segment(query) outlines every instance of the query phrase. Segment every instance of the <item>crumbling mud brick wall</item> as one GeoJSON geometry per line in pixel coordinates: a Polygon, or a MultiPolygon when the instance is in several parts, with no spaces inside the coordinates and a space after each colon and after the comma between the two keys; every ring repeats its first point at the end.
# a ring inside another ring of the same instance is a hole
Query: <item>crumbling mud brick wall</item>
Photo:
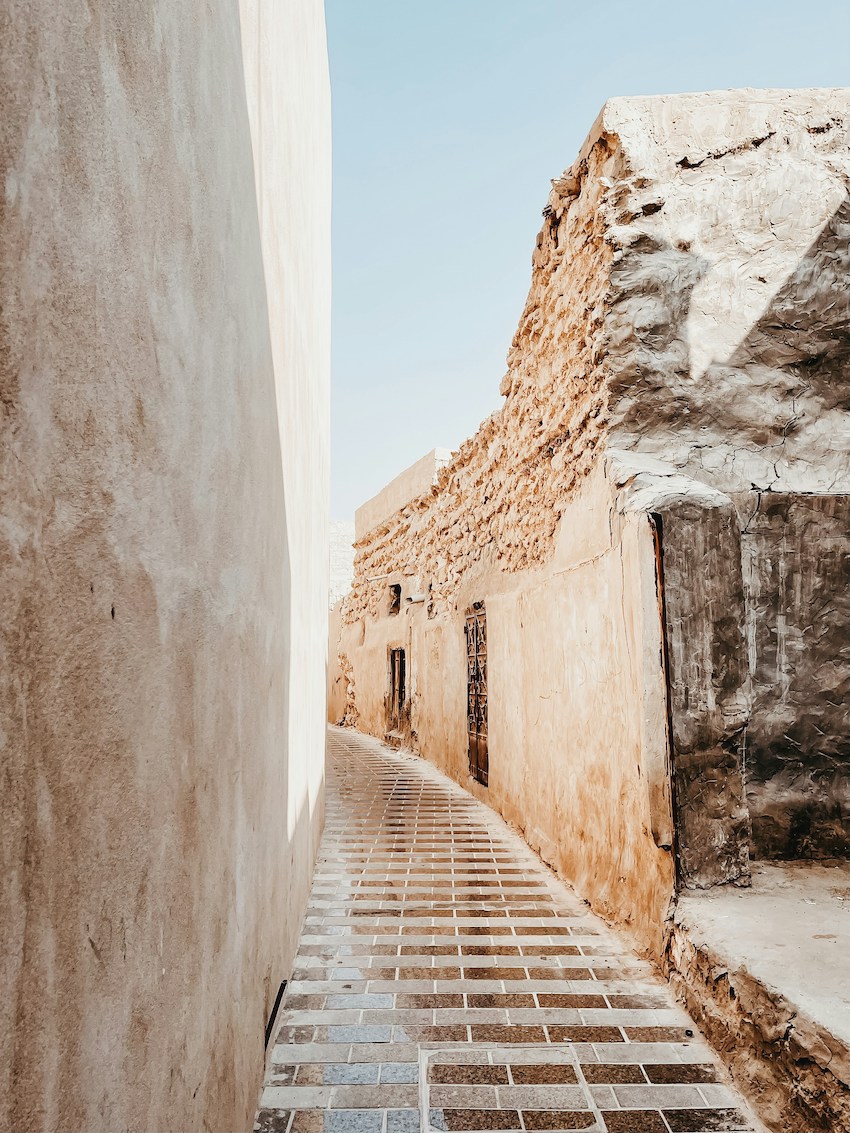
{"type": "Polygon", "coordinates": [[[365,580],[391,571],[414,554],[418,571],[429,583],[434,613],[446,610],[453,601],[460,579],[480,558],[483,547],[494,549],[501,569],[514,572],[536,564],[551,553],[560,506],[590,469],[606,428],[606,393],[602,354],[599,347],[610,284],[611,250],[605,239],[608,227],[605,182],[618,175],[622,160],[615,147],[600,135],[573,174],[556,184],[534,255],[532,287],[508,358],[509,370],[502,382],[505,406],[485,421],[477,434],[462,444],[450,465],[440,472],[433,492],[407,504],[358,544],[354,585],[343,606],[345,623],[377,614],[384,595],[365,580]]]}
{"type": "Polygon", "coordinates": [[[846,426],[845,384],[848,376],[848,203],[850,110],[845,92],[798,92],[736,92],[651,99],[616,99],[607,105],[577,162],[553,186],[532,260],[532,283],[500,387],[506,401],[458,451],[430,494],[411,501],[359,543],[354,587],[345,605],[345,620],[376,612],[377,596],[364,579],[385,572],[413,548],[437,610],[444,607],[483,546],[495,546],[501,568],[513,572],[537,563],[550,552],[560,510],[608,440],[613,447],[651,453],[726,493],[759,490],[836,491],[837,479],[850,477],[842,433],[846,426]]]}
{"type": "MultiPolygon", "coordinates": [[[[814,671],[788,696],[767,669],[763,646],[772,622],[785,617],[772,549],[749,522],[778,493],[808,501],[807,537],[834,548],[807,600],[799,580],[811,564],[792,548],[783,561],[783,592],[797,595],[794,615],[804,651],[821,638],[817,627],[826,616],[834,643],[847,615],[838,597],[845,545],[835,533],[835,496],[850,489],[844,401],[848,364],[847,250],[850,119],[847,91],[733,91],[702,95],[612,100],[603,110],[575,164],[553,184],[533,257],[531,286],[500,387],[506,401],[438,474],[435,485],[377,524],[358,541],[354,585],[341,610],[347,657],[355,672],[358,703],[370,691],[356,642],[383,617],[384,591],[371,580],[409,576],[428,597],[427,618],[434,625],[456,618],[474,583],[476,598],[550,565],[559,543],[581,538],[574,508],[589,477],[607,451],[661,466],[659,498],[646,494],[647,514],[711,498],[711,506],[697,507],[668,547],[667,603],[673,775],[682,779],[677,816],[681,874],[696,885],[747,879],[748,854],[834,853],[848,784],[847,755],[836,739],[844,716],[827,702],[844,677],[835,668],[817,716],[829,735],[814,743],[814,727],[798,727],[806,685],[817,681],[814,671]],[[708,548],[719,507],[725,516],[724,540],[704,557],[716,580],[735,578],[733,625],[722,628],[706,603],[693,603],[693,570],[672,569],[696,531],[708,548]],[[796,729],[809,738],[792,747],[793,781],[776,774],[759,753],[796,729]],[[697,670],[675,666],[699,607],[706,645],[697,670]],[[717,849],[718,825],[699,814],[706,784],[720,782],[724,835],[717,849]],[[775,837],[759,817],[752,836],[749,812],[784,811],[785,835],[775,837]],[[691,718],[693,692],[707,704],[700,727],[691,718]]],[[[794,532],[796,504],[771,526],[794,532]]],[[[423,703],[411,729],[431,718],[423,703]]]]}

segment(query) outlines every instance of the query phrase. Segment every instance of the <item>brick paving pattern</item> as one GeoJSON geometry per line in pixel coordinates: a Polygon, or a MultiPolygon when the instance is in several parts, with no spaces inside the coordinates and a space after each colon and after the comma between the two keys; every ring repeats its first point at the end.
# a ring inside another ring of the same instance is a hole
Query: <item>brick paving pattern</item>
{"type": "Polygon", "coordinates": [[[650,965],[636,958],[493,812],[426,763],[348,730],[330,729],[326,826],[292,980],[288,985],[254,1129],[287,1133],[414,1133],[462,1130],[577,1130],[613,1133],[701,1133],[757,1129],[739,1096],[728,1088],[707,1046],[650,965]]]}

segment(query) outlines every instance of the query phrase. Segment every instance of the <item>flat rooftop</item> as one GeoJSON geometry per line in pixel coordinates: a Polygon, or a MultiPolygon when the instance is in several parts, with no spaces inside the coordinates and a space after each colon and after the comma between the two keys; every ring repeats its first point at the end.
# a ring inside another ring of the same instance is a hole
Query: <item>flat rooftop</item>
{"type": "Polygon", "coordinates": [[[439,470],[447,465],[453,456],[451,450],[444,448],[435,448],[393,479],[377,494],[358,508],[355,514],[355,540],[359,541],[370,531],[376,528],[408,503],[429,491],[436,481],[439,470]]]}

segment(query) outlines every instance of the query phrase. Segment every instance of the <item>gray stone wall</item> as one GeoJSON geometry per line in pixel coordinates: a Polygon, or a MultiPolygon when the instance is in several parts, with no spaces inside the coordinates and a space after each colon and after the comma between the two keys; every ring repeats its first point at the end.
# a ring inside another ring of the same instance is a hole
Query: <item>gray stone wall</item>
{"type": "Polygon", "coordinates": [[[749,884],[749,820],[743,780],[744,737],[747,720],[747,661],[744,636],[744,598],[740,561],[740,541],[737,517],[731,501],[713,508],[686,499],[661,506],[655,516],[661,551],[666,663],[668,679],[676,853],[680,883],[689,888],[701,888],[723,883],[749,884]]]}
{"type": "Polygon", "coordinates": [[[850,849],[850,497],[765,493],[750,496],[741,542],[747,615],[746,626],[752,685],[752,703],[746,737],[745,770],[755,858],[845,857],[850,849]]]}
{"type": "Polygon", "coordinates": [[[624,176],[611,187],[607,203],[614,217],[610,309],[604,332],[609,396],[609,443],[621,450],[661,457],[672,468],[736,501],[738,531],[706,543],[714,519],[694,507],[689,531],[665,525],[664,558],[671,623],[671,710],[681,858],[684,877],[734,880],[749,808],[754,856],[769,858],[817,857],[848,853],[848,787],[847,644],[850,639],[847,593],[847,493],[850,488],[848,393],[850,386],[850,96],[846,90],[800,91],[739,91],[619,102],[604,120],[616,127],[624,157],[624,176]],[[693,732],[723,668],[738,683],[737,706],[730,717],[719,695],[704,736],[693,732]],[[722,737],[728,765],[709,756],[722,737]]]}

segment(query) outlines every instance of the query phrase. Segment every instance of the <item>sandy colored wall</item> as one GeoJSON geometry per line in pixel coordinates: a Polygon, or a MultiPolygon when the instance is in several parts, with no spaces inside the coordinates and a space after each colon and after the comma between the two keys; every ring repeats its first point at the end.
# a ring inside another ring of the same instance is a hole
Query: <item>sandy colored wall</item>
{"type": "MultiPolygon", "coordinates": [[[[0,948],[5,993],[0,1011],[0,1127],[19,1129],[249,1129],[263,1067],[263,1027],[280,979],[287,977],[315,834],[321,769],[324,621],[304,634],[315,603],[310,596],[296,618],[290,614],[320,539],[307,534],[324,513],[328,270],[315,250],[327,247],[327,74],[320,4],[244,5],[243,18],[275,12],[256,42],[290,60],[275,79],[289,91],[273,155],[255,187],[249,103],[265,106],[269,75],[250,55],[244,77],[238,8],[155,2],[134,7],[32,1],[4,6],[0,22],[0,156],[5,193],[0,216],[0,305],[2,309],[0,481],[2,792],[0,948]],[[315,443],[300,484],[293,473],[300,435],[315,443]],[[285,279],[286,309],[265,297],[285,279]]],[[[324,602],[324,555],[312,562],[324,602]]],[[[254,129],[259,159],[270,156],[267,141],[254,129]]]]}
{"type": "MultiPolygon", "coordinates": [[[[554,758],[546,711],[525,713],[544,657],[554,673],[573,662],[557,655],[550,625],[527,595],[528,572],[550,570],[565,541],[577,556],[585,528],[572,511],[601,464],[626,463],[606,473],[623,509],[646,527],[654,512],[668,517],[670,594],[672,758],[679,785],[678,850],[684,884],[747,882],[750,826],[744,787],[747,727],[758,650],[744,648],[745,623],[761,593],[771,608],[757,612],[763,627],[787,618],[768,552],[758,561],[759,585],[743,588],[740,535],[768,492],[792,492],[804,509],[813,492],[841,492],[850,477],[846,448],[837,441],[847,427],[847,409],[837,396],[847,373],[847,178],[850,173],[850,99],[844,90],[742,91],[613,100],[606,104],[574,164],[552,185],[532,260],[531,285],[500,388],[505,402],[458,450],[435,482],[358,536],[354,584],[343,604],[342,654],[346,671],[347,719],[379,735],[386,731],[387,647],[413,648],[408,680],[414,693],[407,740],[464,780],[466,776],[459,626],[465,603],[481,597],[493,607],[523,683],[499,694],[513,697],[512,758],[521,769],[530,749],[540,745],[554,758]],[[428,649],[421,653],[404,618],[384,626],[389,582],[426,597],[423,613],[428,649]],[[672,527],[686,513],[707,538],[692,555],[685,521],[677,538],[672,527]],[[723,553],[712,542],[712,525],[723,511],[723,553]],[[702,806],[706,788],[721,781],[712,809],[702,806]],[[519,631],[500,601],[521,609],[519,631]]],[[[597,769],[583,777],[586,813],[629,825],[622,794],[604,770],[622,737],[601,711],[586,722],[596,737],[597,769]]],[[[784,729],[812,734],[800,687],[789,700],[759,689],[761,724],[781,700],[784,729]]],[[[799,787],[780,777],[746,784],[757,807],[798,809],[799,787]]],[[[608,591],[577,598],[592,605],[584,652],[604,657],[608,591]]],[[[792,567],[793,619],[809,625],[824,602],[803,585],[798,562],[792,567]]],[[[505,806],[531,808],[513,816],[543,846],[546,833],[534,833],[540,801],[523,794],[518,778],[504,794],[505,806]]],[[[576,831],[563,820],[546,855],[574,879],[578,868],[568,863],[576,831]]],[[[646,622],[658,595],[631,601],[636,579],[622,581],[624,608],[646,622]]],[[[836,568],[825,582],[831,633],[847,626],[833,593],[842,581],[836,568]]],[[[837,712],[823,702],[812,724],[828,730],[827,749],[839,743],[837,712]]],[[[607,909],[608,890],[595,865],[583,895],[607,909]]],[[[666,758],[666,742],[646,745],[643,756],[657,769],[666,758]]],[[[844,788],[843,772],[819,792],[823,802],[844,788]]],[[[587,686],[606,679],[604,667],[587,671],[587,686]]],[[[805,679],[820,697],[819,677],[812,671],[805,679]]],[[[569,751],[561,751],[563,775],[569,774],[569,751]]],[[[791,744],[780,763],[799,757],[791,744]]]]}
{"type": "Polygon", "coordinates": [[[339,602],[328,613],[328,655],[327,678],[327,721],[332,724],[339,724],[345,714],[346,698],[345,680],[339,654],[339,646],[341,623],[341,612],[339,602]]]}
{"type": "Polygon", "coordinates": [[[595,909],[627,928],[644,949],[659,954],[664,919],[673,890],[669,795],[657,794],[653,813],[653,784],[665,783],[666,721],[653,539],[647,516],[621,514],[611,485],[600,464],[562,516],[551,561],[539,569],[506,574],[486,552],[464,580],[451,611],[429,613],[426,603],[404,606],[397,617],[386,614],[342,629],[341,648],[354,666],[358,727],[380,737],[387,731],[388,648],[403,646],[408,660],[411,742],[421,753],[504,814],[595,909]],[[473,601],[485,601],[488,639],[489,788],[470,780],[467,753],[464,611],[473,601]]]}
{"type": "Polygon", "coordinates": [[[377,526],[388,520],[401,508],[412,499],[427,493],[436,482],[437,472],[451,461],[451,451],[446,449],[434,449],[398,475],[375,496],[360,506],[355,512],[355,538],[361,539],[377,526]]]}
{"type": "Polygon", "coordinates": [[[496,555],[502,571],[519,571],[551,557],[561,507],[590,471],[606,432],[603,360],[595,345],[603,329],[611,254],[605,239],[609,218],[602,207],[605,177],[615,176],[622,163],[616,147],[595,136],[556,230],[547,220],[534,252],[531,288],[508,358],[508,372],[502,380],[503,408],[485,421],[476,435],[463,443],[449,464],[439,470],[432,489],[416,495],[357,539],[353,590],[344,602],[343,621],[376,616],[385,596],[365,580],[392,572],[416,571],[439,612],[452,608],[458,587],[486,553],[496,555]]]}

